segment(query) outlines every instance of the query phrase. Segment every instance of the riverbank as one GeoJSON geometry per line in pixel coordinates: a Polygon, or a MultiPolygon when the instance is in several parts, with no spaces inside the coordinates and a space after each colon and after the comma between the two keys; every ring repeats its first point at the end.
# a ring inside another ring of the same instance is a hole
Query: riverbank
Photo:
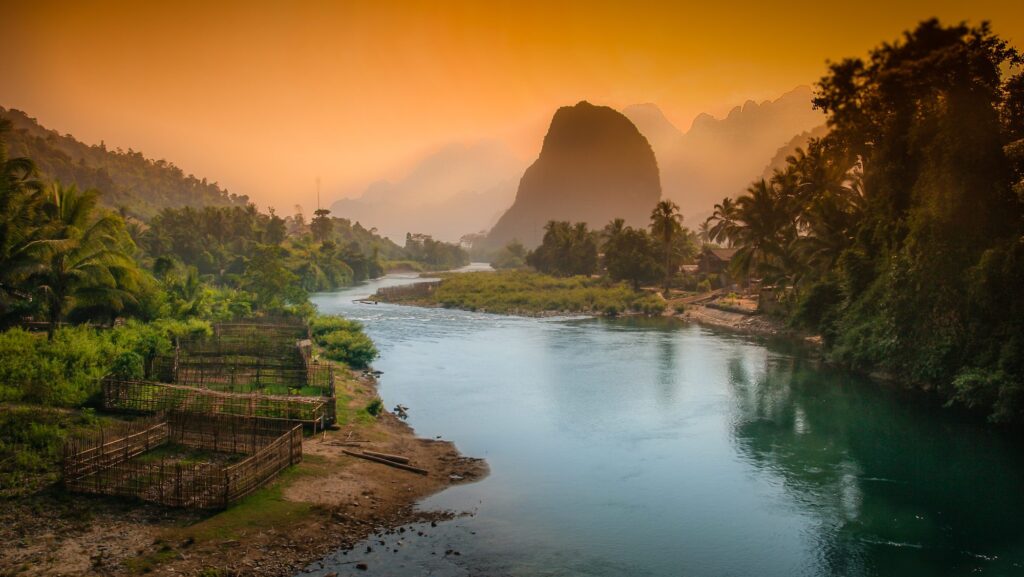
{"type": "Polygon", "coordinates": [[[0,575],[120,575],[289,576],[333,551],[348,548],[371,535],[391,531],[413,522],[434,521],[454,516],[450,511],[424,512],[415,510],[415,503],[450,486],[479,480],[489,473],[485,461],[462,456],[451,442],[418,438],[413,429],[388,411],[373,419],[364,409],[377,396],[376,381],[371,375],[352,372],[338,382],[339,429],[305,438],[303,462],[283,473],[275,482],[226,510],[214,514],[166,509],[141,503],[128,503],[114,499],[66,494],[55,486],[16,500],[5,501],[0,508],[0,540],[6,544],[0,563],[0,575]],[[429,471],[425,476],[345,455],[345,449],[374,451],[409,456],[411,464],[429,471]]]}
{"type": "Polygon", "coordinates": [[[750,335],[768,337],[780,337],[796,339],[815,346],[820,346],[822,342],[820,336],[807,334],[788,327],[779,320],[763,314],[748,314],[720,309],[698,304],[692,304],[686,306],[682,313],[671,313],[670,316],[703,325],[737,332],[750,335]]]}

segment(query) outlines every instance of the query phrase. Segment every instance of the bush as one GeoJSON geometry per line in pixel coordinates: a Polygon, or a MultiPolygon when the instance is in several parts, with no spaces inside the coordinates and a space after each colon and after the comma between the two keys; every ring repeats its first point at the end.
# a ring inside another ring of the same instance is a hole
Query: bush
{"type": "Polygon", "coordinates": [[[46,335],[31,333],[17,328],[0,333],[0,401],[22,401],[54,406],[77,407],[99,393],[99,380],[113,369],[122,375],[136,378],[145,376],[145,364],[156,355],[169,352],[173,348],[172,337],[210,333],[209,324],[201,321],[168,321],[162,320],[147,324],[134,321],[110,330],[99,330],[84,326],[68,327],[57,330],[52,341],[47,340],[46,335]]]}
{"type": "Polygon", "coordinates": [[[379,416],[384,410],[384,406],[382,401],[379,397],[373,399],[365,408],[366,412],[372,416],[375,417],[379,416]]]}
{"type": "Polygon", "coordinates": [[[372,341],[363,331],[363,325],[357,321],[350,320],[335,316],[316,316],[310,323],[311,331],[314,341],[324,349],[324,356],[332,360],[342,362],[354,368],[365,368],[377,357],[378,352],[372,341]]]}
{"type": "Polygon", "coordinates": [[[314,338],[321,337],[329,333],[337,331],[352,332],[361,332],[363,328],[362,324],[357,321],[350,320],[337,316],[315,316],[310,323],[311,332],[314,338]]]}
{"type": "Polygon", "coordinates": [[[144,360],[141,355],[133,351],[125,351],[115,358],[110,371],[110,374],[119,378],[129,380],[138,380],[145,377],[144,360]]]}
{"type": "Polygon", "coordinates": [[[324,348],[324,356],[332,360],[342,362],[354,368],[365,368],[376,358],[378,352],[371,339],[362,332],[335,331],[325,335],[318,340],[318,344],[324,348]]]}

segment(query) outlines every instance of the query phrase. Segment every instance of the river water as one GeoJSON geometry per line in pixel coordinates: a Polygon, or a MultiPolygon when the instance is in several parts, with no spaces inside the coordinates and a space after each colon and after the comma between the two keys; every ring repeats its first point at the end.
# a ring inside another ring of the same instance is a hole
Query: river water
{"type": "Polygon", "coordinates": [[[527,319],[450,310],[353,303],[384,286],[419,281],[409,276],[390,276],[359,287],[313,297],[321,312],[362,320],[380,350],[380,393],[388,407],[405,404],[419,436],[452,440],[465,455],[486,458],[492,474],[481,482],[449,489],[421,504],[424,509],[450,509],[470,513],[435,527],[419,526],[400,536],[382,536],[311,566],[304,574],[375,575],[815,576],[1024,575],[1024,459],[1018,443],[914,398],[828,368],[793,348],[662,319],[527,319]],[[355,570],[355,561],[367,562],[369,570],[355,570]]]}

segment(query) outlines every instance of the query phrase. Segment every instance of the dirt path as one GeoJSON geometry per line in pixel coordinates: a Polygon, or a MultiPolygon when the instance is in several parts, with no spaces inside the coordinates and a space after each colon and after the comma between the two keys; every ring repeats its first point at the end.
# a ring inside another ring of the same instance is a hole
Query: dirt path
{"type": "Polygon", "coordinates": [[[351,400],[337,411],[349,421],[338,430],[305,438],[303,462],[281,476],[275,483],[225,511],[214,514],[163,509],[156,506],[88,496],[68,496],[55,487],[21,500],[0,503],[0,576],[11,575],[127,575],[288,576],[334,550],[349,547],[371,535],[413,522],[450,518],[454,512],[415,512],[414,503],[451,485],[479,480],[489,472],[483,460],[463,457],[450,442],[417,438],[410,427],[388,412],[373,420],[362,410],[376,395],[376,385],[372,377],[354,375],[338,388],[351,400]],[[429,470],[426,476],[345,455],[343,449],[358,451],[366,449],[409,457],[411,465],[429,470]]]}

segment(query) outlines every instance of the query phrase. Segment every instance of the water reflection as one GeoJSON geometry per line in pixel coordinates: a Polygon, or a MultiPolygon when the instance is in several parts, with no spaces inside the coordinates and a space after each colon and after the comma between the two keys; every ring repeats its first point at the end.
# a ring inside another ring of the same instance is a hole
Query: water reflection
{"type": "Polygon", "coordinates": [[[1017,571],[1023,554],[1019,515],[1024,506],[1020,456],[1006,440],[977,426],[955,422],[950,415],[919,407],[919,399],[901,399],[876,385],[822,367],[817,363],[796,357],[767,355],[762,366],[756,367],[738,357],[729,360],[729,382],[734,397],[733,438],[739,452],[754,466],[778,478],[792,501],[818,518],[818,549],[827,574],[928,575],[1017,571]]]}
{"type": "MultiPolygon", "coordinates": [[[[477,515],[435,528],[420,544],[406,542],[399,565],[373,564],[370,574],[394,575],[449,574],[436,570],[436,557],[451,548],[461,550],[452,574],[493,575],[913,575],[1012,574],[1024,571],[1024,534],[1019,527],[1024,511],[1024,467],[1018,445],[981,427],[958,422],[948,413],[822,366],[796,349],[658,319],[525,319],[447,310],[353,304],[352,299],[375,290],[373,286],[315,297],[322,310],[362,319],[381,350],[381,392],[388,407],[398,403],[412,407],[410,421],[422,436],[444,435],[469,455],[487,457],[493,474],[483,482],[450,490],[430,499],[424,506],[473,510],[477,515]]],[[[355,574],[351,566],[336,565],[320,573],[355,574]]]]}

